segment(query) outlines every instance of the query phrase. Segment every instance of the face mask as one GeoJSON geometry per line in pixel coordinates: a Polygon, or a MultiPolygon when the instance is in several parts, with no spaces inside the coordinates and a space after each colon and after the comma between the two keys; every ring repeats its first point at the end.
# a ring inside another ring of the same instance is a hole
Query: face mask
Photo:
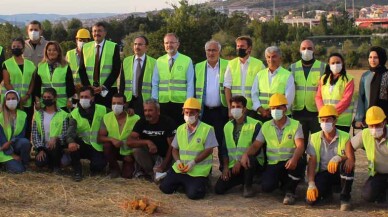
{"type": "Polygon", "coordinates": [[[313,51],[311,50],[305,49],[307,50],[304,50],[300,52],[301,54],[302,59],[305,61],[311,61],[309,60],[313,59],[313,51]]]}
{"type": "Polygon", "coordinates": [[[77,46],[78,50],[82,50],[82,48],[85,43],[86,42],[77,41],[77,46]]]}
{"type": "Polygon", "coordinates": [[[381,127],[383,128],[371,128],[369,129],[371,134],[374,138],[380,138],[383,134],[383,129],[385,128],[381,127]]]}
{"type": "Polygon", "coordinates": [[[56,102],[52,99],[43,99],[42,102],[44,105],[48,107],[54,105],[55,103],[56,102]]]}
{"type": "Polygon", "coordinates": [[[28,33],[29,35],[30,40],[35,41],[36,41],[40,38],[39,31],[31,31],[28,33]]]}
{"type": "Polygon", "coordinates": [[[6,103],[6,107],[7,105],[8,109],[13,110],[15,110],[17,106],[18,102],[17,100],[7,100],[6,103]]]}
{"type": "Polygon", "coordinates": [[[90,108],[91,104],[91,100],[89,99],[80,99],[79,103],[83,109],[87,109],[90,108]]]}
{"type": "Polygon", "coordinates": [[[21,48],[14,48],[12,49],[11,50],[11,51],[13,55],[18,57],[18,56],[22,55],[23,51],[21,48]]]}
{"type": "Polygon", "coordinates": [[[271,115],[274,120],[280,120],[283,116],[283,110],[278,109],[275,109],[271,110],[271,115]]]}
{"type": "Polygon", "coordinates": [[[195,123],[196,122],[196,118],[197,117],[193,116],[184,115],[184,119],[187,124],[191,124],[190,125],[195,123]]]}
{"type": "Polygon", "coordinates": [[[248,54],[246,53],[247,49],[240,48],[238,49],[237,50],[237,55],[241,58],[243,58],[248,54]]]}
{"type": "Polygon", "coordinates": [[[339,74],[342,69],[342,64],[332,64],[334,65],[330,65],[330,69],[334,75],[339,74]]]}
{"type": "Polygon", "coordinates": [[[325,133],[329,133],[332,132],[333,128],[333,123],[327,122],[323,122],[321,123],[320,124],[321,128],[325,133]]]}
{"type": "Polygon", "coordinates": [[[112,105],[112,111],[113,111],[115,115],[120,115],[123,111],[123,107],[125,106],[121,105],[112,105]]]}
{"type": "Polygon", "coordinates": [[[234,119],[236,120],[241,118],[243,114],[242,110],[244,109],[241,108],[233,108],[232,110],[231,108],[231,113],[234,119]]]}

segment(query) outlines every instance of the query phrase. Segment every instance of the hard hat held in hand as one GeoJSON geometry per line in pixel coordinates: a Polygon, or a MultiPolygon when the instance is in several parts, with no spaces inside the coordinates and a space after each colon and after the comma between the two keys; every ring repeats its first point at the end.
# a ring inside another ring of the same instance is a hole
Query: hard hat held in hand
{"type": "Polygon", "coordinates": [[[188,98],[185,102],[183,106],[183,109],[194,109],[201,110],[201,105],[199,101],[195,98],[188,98]]]}
{"type": "Polygon", "coordinates": [[[331,105],[325,105],[319,110],[319,114],[318,116],[319,118],[323,117],[327,117],[332,116],[338,117],[338,113],[335,107],[331,105]]]}
{"type": "Polygon", "coordinates": [[[376,106],[373,106],[369,108],[366,113],[366,124],[370,125],[382,123],[385,120],[386,116],[384,112],[380,107],[376,106]]]}
{"type": "Polygon", "coordinates": [[[270,99],[269,104],[270,107],[274,107],[282,105],[286,105],[288,104],[287,99],[284,94],[276,93],[272,95],[270,99]]]}

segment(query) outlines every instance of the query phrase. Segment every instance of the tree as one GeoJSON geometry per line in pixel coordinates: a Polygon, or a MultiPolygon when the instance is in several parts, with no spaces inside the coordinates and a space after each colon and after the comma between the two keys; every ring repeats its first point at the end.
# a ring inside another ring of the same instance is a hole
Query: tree
{"type": "Polygon", "coordinates": [[[60,43],[61,42],[66,40],[68,34],[63,25],[60,21],[59,23],[55,24],[52,29],[52,36],[51,40],[54,40],[60,43]]]}
{"type": "Polygon", "coordinates": [[[20,29],[13,25],[7,22],[0,25],[0,33],[1,31],[0,38],[0,45],[3,46],[6,58],[10,57],[11,56],[11,52],[10,47],[12,39],[18,37],[23,37],[20,29]]]}
{"type": "Polygon", "coordinates": [[[76,44],[75,41],[62,41],[60,44],[60,45],[62,49],[63,55],[66,55],[67,51],[71,50],[72,49],[76,48],[76,44]]]}
{"type": "Polygon", "coordinates": [[[312,33],[315,35],[326,35],[330,32],[329,31],[328,23],[326,15],[322,14],[320,18],[320,22],[318,26],[314,26],[312,29],[312,33]]]}
{"type": "Polygon", "coordinates": [[[75,37],[78,30],[82,28],[82,24],[81,20],[80,20],[76,18],[72,18],[67,24],[67,31],[68,35],[67,40],[70,41],[75,40],[75,37]]]}
{"type": "Polygon", "coordinates": [[[44,36],[46,40],[51,40],[52,36],[52,24],[49,20],[45,20],[41,23],[42,25],[43,32],[43,36],[44,36]]]}

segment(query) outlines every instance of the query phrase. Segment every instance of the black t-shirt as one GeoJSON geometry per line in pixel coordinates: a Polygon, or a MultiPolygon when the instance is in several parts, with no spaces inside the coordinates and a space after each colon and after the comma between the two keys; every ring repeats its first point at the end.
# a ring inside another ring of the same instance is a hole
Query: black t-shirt
{"type": "Polygon", "coordinates": [[[142,117],[135,125],[133,131],[139,134],[140,139],[150,140],[156,145],[158,150],[157,154],[162,157],[165,157],[168,149],[167,137],[174,137],[176,130],[176,123],[170,118],[166,116],[161,115],[159,118],[159,122],[155,124],[151,124],[142,117]]]}

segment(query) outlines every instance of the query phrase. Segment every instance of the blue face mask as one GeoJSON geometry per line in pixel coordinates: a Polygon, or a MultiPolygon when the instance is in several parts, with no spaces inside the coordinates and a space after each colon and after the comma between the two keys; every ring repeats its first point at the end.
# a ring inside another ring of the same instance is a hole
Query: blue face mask
{"type": "Polygon", "coordinates": [[[279,109],[272,109],[271,111],[271,115],[274,120],[280,120],[283,116],[283,110],[279,109]]]}

